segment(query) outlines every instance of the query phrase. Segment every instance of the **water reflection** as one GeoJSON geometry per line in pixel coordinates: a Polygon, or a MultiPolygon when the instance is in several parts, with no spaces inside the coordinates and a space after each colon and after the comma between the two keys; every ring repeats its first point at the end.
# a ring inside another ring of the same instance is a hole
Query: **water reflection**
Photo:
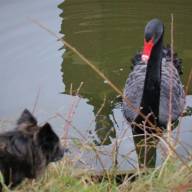
{"type": "Polygon", "coordinates": [[[77,56],[72,54],[67,50],[66,51],[63,57],[62,69],[63,73],[63,80],[65,84],[65,93],[69,94],[71,91],[71,85],[73,88],[74,93],[75,92],[79,86],[80,82],[84,82],[84,83],[80,91],[80,95],[83,97],[88,99],[87,103],[93,106],[93,111],[96,117],[95,119],[96,123],[95,131],[100,139],[101,144],[108,144],[110,143],[109,136],[114,137],[115,137],[115,133],[112,119],[113,115],[112,108],[113,110],[115,102],[112,101],[116,98],[116,94],[110,90],[106,84],[100,79],[99,79],[95,73],[79,60],[79,62],[77,56]],[[97,117],[96,115],[101,108],[101,111],[97,117]],[[104,100],[106,101],[103,107],[104,100]],[[108,137],[105,136],[108,135],[108,137]]]}

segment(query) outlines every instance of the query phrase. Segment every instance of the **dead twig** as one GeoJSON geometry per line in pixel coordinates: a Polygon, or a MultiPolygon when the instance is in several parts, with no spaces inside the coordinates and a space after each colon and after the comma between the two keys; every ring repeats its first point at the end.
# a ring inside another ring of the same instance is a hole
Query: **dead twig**
{"type": "MultiPolygon", "coordinates": [[[[140,109],[135,108],[129,99],[130,98],[128,98],[124,96],[122,91],[113,83],[92,63],[83,55],[75,48],[67,42],[56,33],[49,29],[45,26],[36,20],[32,19],[30,19],[31,21],[48,32],[52,35],[57,38],[58,41],[60,41],[68,48],[74,53],[80,57],[82,61],[83,61],[98,74],[101,78],[105,80],[110,87],[119,95],[122,97],[127,104],[133,111],[137,113],[144,119],[146,119],[146,117],[140,110],[140,109]]],[[[147,121],[150,126],[157,130],[160,130],[160,128],[156,127],[155,126],[149,119],[147,121]]]]}
{"type": "Polygon", "coordinates": [[[39,100],[41,89],[41,88],[40,86],[37,92],[37,95],[36,96],[34,105],[32,110],[32,114],[34,114],[37,106],[37,104],[39,100]]]}
{"type": "MultiPolygon", "coordinates": [[[[64,146],[67,147],[67,141],[68,131],[71,126],[72,120],[74,116],[75,112],[76,109],[79,103],[81,98],[79,97],[75,97],[72,103],[69,111],[66,118],[67,119],[66,123],[64,127],[64,137],[63,135],[62,140],[64,140],[64,146]]],[[[83,82],[81,82],[77,90],[76,95],[78,95],[80,90],[83,85],[83,82]]]]}
{"type": "MultiPolygon", "coordinates": [[[[173,14],[171,14],[171,63],[169,67],[169,71],[170,75],[169,82],[170,87],[169,88],[169,110],[168,108],[169,112],[167,128],[168,134],[168,140],[171,146],[172,144],[172,122],[171,124],[172,120],[172,105],[173,89],[173,59],[174,49],[173,30],[173,23],[174,21],[173,14]]],[[[172,151],[170,149],[169,151],[169,155],[172,155],[172,151]]]]}

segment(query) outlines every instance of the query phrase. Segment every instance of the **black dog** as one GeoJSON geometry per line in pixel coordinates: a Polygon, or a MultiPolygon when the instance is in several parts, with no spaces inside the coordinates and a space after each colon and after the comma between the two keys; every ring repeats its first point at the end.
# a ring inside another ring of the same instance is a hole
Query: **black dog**
{"type": "MultiPolygon", "coordinates": [[[[40,127],[37,125],[37,121],[29,111],[25,109],[22,114],[17,123],[15,130],[0,134],[0,170],[2,174],[4,179],[4,183],[8,186],[12,188],[19,184],[25,178],[35,178],[47,167],[48,163],[58,161],[63,157],[64,153],[64,148],[61,147],[60,141],[58,137],[54,132],[49,124],[47,123],[40,127]]],[[[0,191],[2,191],[2,186],[0,183],[0,191]]]]}

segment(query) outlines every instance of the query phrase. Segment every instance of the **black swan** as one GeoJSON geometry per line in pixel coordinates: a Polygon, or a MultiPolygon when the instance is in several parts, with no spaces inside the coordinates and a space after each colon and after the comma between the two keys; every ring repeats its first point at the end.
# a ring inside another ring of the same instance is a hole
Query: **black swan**
{"type": "MultiPolygon", "coordinates": [[[[172,122],[176,121],[180,115],[183,111],[185,103],[185,95],[183,86],[180,79],[179,75],[182,74],[181,61],[177,56],[177,54],[174,54],[173,59],[173,65],[171,59],[171,50],[169,46],[163,48],[163,43],[164,27],[163,23],[158,19],[151,19],[147,24],[145,28],[144,35],[144,46],[143,51],[139,53],[134,57],[132,61],[133,65],[133,71],[130,73],[125,85],[124,91],[123,108],[123,113],[128,122],[130,122],[132,127],[132,131],[134,136],[134,141],[136,145],[143,139],[144,139],[144,131],[140,125],[146,120],[138,111],[134,111],[130,105],[128,104],[127,99],[131,102],[133,107],[140,110],[141,113],[146,116],[150,116],[148,119],[157,127],[162,129],[166,129],[168,121],[169,113],[169,106],[170,84],[170,65],[172,68],[172,112],[171,117],[172,122]],[[137,138],[136,135],[140,135],[137,138]]],[[[156,149],[148,149],[147,154],[145,153],[148,157],[144,157],[144,148],[141,147],[139,151],[137,145],[136,149],[139,156],[139,160],[140,166],[144,165],[150,167],[154,167],[156,159],[156,149]]],[[[147,128],[147,133],[154,133],[154,129],[147,128]]],[[[146,145],[145,148],[146,151],[146,145]]]]}

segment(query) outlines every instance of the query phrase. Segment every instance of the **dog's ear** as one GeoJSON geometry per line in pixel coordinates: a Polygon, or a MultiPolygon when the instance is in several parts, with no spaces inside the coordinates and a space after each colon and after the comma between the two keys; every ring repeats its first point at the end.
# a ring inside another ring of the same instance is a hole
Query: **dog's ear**
{"type": "Polygon", "coordinates": [[[49,123],[45,123],[40,129],[38,133],[37,134],[37,139],[39,144],[45,146],[49,145],[51,148],[51,145],[56,143],[56,141],[57,143],[59,139],[58,137],[53,130],[50,124],[49,123]]]}
{"type": "Polygon", "coordinates": [[[17,125],[23,124],[24,123],[28,125],[33,125],[33,126],[37,125],[37,121],[35,117],[31,114],[32,113],[28,111],[30,110],[25,109],[22,113],[20,117],[17,122],[17,125]]]}

